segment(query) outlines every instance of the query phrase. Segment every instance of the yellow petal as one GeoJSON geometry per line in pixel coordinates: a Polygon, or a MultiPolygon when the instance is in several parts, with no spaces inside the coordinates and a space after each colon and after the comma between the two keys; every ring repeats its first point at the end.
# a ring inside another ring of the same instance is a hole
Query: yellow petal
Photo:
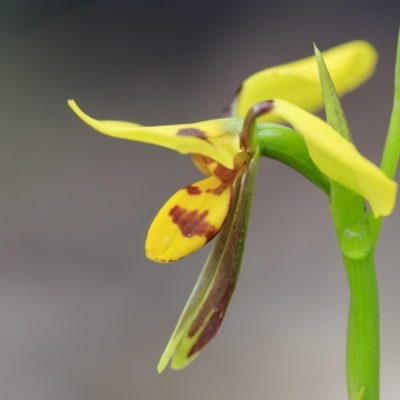
{"type": "Polygon", "coordinates": [[[214,175],[180,190],[170,198],[158,213],[150,227],[146,242],[146,254],[148,258],[160,262],[169,262],[177,260],[201,248],[219,232],[227,216],[231,202],[233,181],[224,183],[214,175]]]}
{"type": "Polygon", "coordinates": [[[352,143],[346,140],[329,125],[315,116],[283,100],[271,100],[271,113],[282,118],[293,126],[304,137],[310,156],[319,169],[329,177],[334,180],[364,197],[370,204],[375,217],[389,215],[394,208],[397,188],[397,184],[391,180],[376,166],[360,154],[352,143]]]}
{"type": "MultiPolygon", "coordinates": [[[[244,81],[232,106],[232,116],[246,117],[245,116],[250,107],[259,102],[275,98],[280,98],[313,113],[324,105],[320,85],[317,64],[314,56],[294,62],[266,69],[251,76],[244,81]]],[[[343,95],[359,86],[373,74],[377,59],[377,54],[373,46],[364,41],[353,41],[333,48],[322,53],[339,96],[343,95]]],[[[265,116],[258,119],[258,121],[274,121],[273,116],[265,116]]]]}
{"type": "Polygon", "coordinates": [[[165,126],[145,127],[133,123],[118,121],[103,120],[103,121],[93,119],[84,113],[72,99],[68,103],[74,112],[85,122],[93,128],[101,133],[115,137],[158,145],[175,150],[183,154],[194,153],[209,157],[228,168],[233,168],[235,155],[239,152],[240,147],[239,134],[241,130],[242,120],[233,118],[212,120],[196,123],[165,126]]]}

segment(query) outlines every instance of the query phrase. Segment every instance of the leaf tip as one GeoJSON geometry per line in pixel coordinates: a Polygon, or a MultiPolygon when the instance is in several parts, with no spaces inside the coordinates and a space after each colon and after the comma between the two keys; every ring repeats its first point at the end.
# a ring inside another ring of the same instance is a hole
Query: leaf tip
{"type": "Polygon", "coordinates": [[[165,355],[165,353],[164,353],[161,358],[157,366],[157,372],[160,374],[164,371],[167,365],[169,360],[165,355]]]}

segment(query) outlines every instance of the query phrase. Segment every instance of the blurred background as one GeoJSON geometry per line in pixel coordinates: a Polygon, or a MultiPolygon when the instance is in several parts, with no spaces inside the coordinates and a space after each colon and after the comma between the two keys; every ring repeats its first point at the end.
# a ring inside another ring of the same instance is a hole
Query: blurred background
{"type": "MultiPolygon", "coordinates": [[[[298,174],[271,160],[261,160],[245,257],[238,287],[219,334],[191,366],[181,372],[156,373],[156,365],[207,256],[210,246],[175,264],[161,265],[146,260],[143,247],[148,227],[161,205],[178,189],[202,178],[189,158],[158,147],[109,138],[89,129],[67,108],[66,100],[73,97],[88,114],[98,119],[120,119],[155,125],[198,121],[218,116],[244,78],[261,69],[311,55],[313,41],[323,50],[346,41],[365,38],[376,46],[381,58],[374,78],[343,101],[355,142],[364,154],[378,164],[391,110],[395,53],[400,11],[398,0],[257,1],[215,0],[136,1],[58,0],[1,0],[0,5],[0,174],[1,196],[0,231],[1,240],[0,289],[0,399],[9,400],[247,399],[337,400],[346,398],[345,377],[345,344],[348,290],[326,197],[298,174]]],[[[377,258],[381,297],[382,343],[382,399],[399,398],[398,378],[400,374],[399,261],[400,213],[398,208],[384,226],[377,258]]]]}

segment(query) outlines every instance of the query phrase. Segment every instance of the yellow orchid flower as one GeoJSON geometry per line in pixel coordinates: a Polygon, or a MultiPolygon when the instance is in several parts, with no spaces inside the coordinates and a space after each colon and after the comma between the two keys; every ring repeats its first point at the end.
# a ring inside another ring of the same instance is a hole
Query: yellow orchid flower
{"type": "MultiPolygon", "coordinates": [[[[253,187],[259,157],[257,149],[245,172],[238,188],[239,194],[231,207],[227,220],[220,234],[186,305],[158,365],[158,371],[162,372],[170,360],[172,369],[181,369],[191,363],[216,334],[222,322],[237,282],[245,245],[247,223],[249,217],[253,187]]],[[[305,140],[311,159],[327,176],[364,197],[368,200],[375,215],[387,215],[391,213],[395,204],[397,184],[391,180],[377,167],[358,153],[354,145],[345,139],[325,122],[300,108],[282,100],[270,100],[254,106],[247,115],[243,126],[250,126],[256,117],[272,114],[285,120],[295,127],[305,140]]],[[[248,142],[242,137],[242,141],[245,148],[248,142]]]]}
{"type": "MultiPolygon", "coordinates": [[[[247,118],[226,118],[189,124],[149,127],[127,122],[95,120],[84,113],[72,99],[68,104],[82,120],[99,132],[119,138],[150,143],[173,149],[183,154],[191,154],[195,165],[208,177],[181,189],[166,202],[155,218],[149,230],[146,242],[146,254],[150,259],[160,262],[171,262],[187,255],[201,247],[220,232],[214,248],[162,357],[158,368],[161,373],[172,357],[171,367],[178,369],[186,366],[215,335],[220,326],[236,284],[243,252],[253,184],[259,156],[256,137],[251,134],[264,128],[262,123],[253,129],[254,121],[285,120],[303,137],[312,161],[327,176],[359,194],[368,200],[375,215],[388,215],[395,205],[396,184],[385,176],[382,171],[360,155],[354,146],[323,121],[305,111],[318,109],[323,103],[314,57],[263,71],[245,81],[230,110],[233,115],[247,118]]],[[[372,74],[376,60],[375,50],[368,43],[359,41],[336,47],[324,54],[340,94],[344,94],[358,86],[372,74]]]]}
{"type": "MultiPolygon", "coordinates": [[[[150,228],[146,243],[146,254],[150,259],[161,262],[173,261],[185,256],[201,247],[216,235],[221,228],[227,215],[232,196],[232,188],[240,177],[248,161],[240,147],[239,134],[242,128],[241,120],[228,118],[197,123],[167,126],[145,127],[133,123],[117,121],[97,121],[81,111],[74,101],[69,101],[70,106],[80,118],[99,132],[119,138],[145,142],[173,149],[183,154],[192,154],[195,164],[208,178],[180,190],[165,204],[156,217],[150,228]]],[[[296,62],[268,69],[252,76],[244,82],[231,112],[243,118],[255,103],[275,97],[300,105],[306,109],[313,110],[323,105],[315,57],[310,57],[296,62]]],[[[341,95],[353,89],[364,81],[372,74],[377,59],[375,49],[368,42],[354,41],[334,48],[323,53],[341,95]]],[[[280,115],[276,112],[266,114],[258,120],[281,118],[291,122],[290,115],[280,115]]],[[[309,146],[317,139],[315,133],[312,139],[306,139],[309,146]]],[[[336,165],[332,164],[331,171],[336,171],[336,165]]],[[[340,145],[350,147],[353,145],[340,143],[340,145]]],[[[314,157],[319,156],[318,147],[314,157]]],[[[326,174],[326,169],[320,168],[326,174]]],[[[296,110],[293,115],[298,115],[296,110]]],[[[341,178],[340,183],[345,183],[341,178]]]]}
{"type": "Polygon", "coordinates": [[[292,124],[305,141],[310,156],[319,169],[332,179],[362,195],[368,200],[375,215],[388,215],[394,208],[397,185],[385,176],[381,170],[359,154],[354,145],[346,140],[322,120],[283,100],[276,99],[257,104],[250,111],[245,120],[232,118],[193,124],[145,128],[135,124],[94,120],[83,113],[73,101],[68,102],[72,109],[88,124],[101,132],[118,137],[164,144],[165,136],[172,137],[174,145],[182,152],[192,152],[193,159],[199,170],[209,176],[205,179],[181,189],[163,206],[150,227],[146,242],[146,254],[150,259],[161,262],[170,262],[185,256],[199,248],[221,231],[207,262],[158,365],[158,371],[162,372],[170,360],[172,369],[180,369],[188,365],[213,338],[220,327],[236,285],[243,253],[253,185],[259,157],[254,141],[249,134],[255,118],[271,114],[292,124]],[[210,145],[209,138],[229,144],[233,168],[229,169],[219,162],[211,158],[213,147],[202,146],[204,141],[210,145]],[[183,129],[191,135],[175,135],[183,129]]]}
{"type": "MultiPolygon", "coordinates": [[[[219,232],[227,216],[231,202],[234,185],[241,176],[249,162],[249,155],[240,148],[239,134],[242,129],[241,119],[223,119],[192,124],[154,127],[143,127],[139,125],[115,121],[98,121],[86,115],[74,102],[69,101],[71,108],[88,124],[100,132],[117,137],[159,144],[183,153],[192,153],[194,162],[201,172],[209,176],[205,179],[181,189],[164,204],[150,227],[146,242],[146,254],[150,259],[160,262],[171,262],[183,257],[202,247],[219,232]]],[[[387,178],[380,169],[359,154],[353,144],[347,141],[322,120],[283,100],[273,100],[269,104],[271,114],[287,121],[300,133],[304,136],[310,156],[319,169],[332,179],[353,190],[368,200],[376,216],[387,215],[393,210],[395,200],[396,184],[387,178]]]]}

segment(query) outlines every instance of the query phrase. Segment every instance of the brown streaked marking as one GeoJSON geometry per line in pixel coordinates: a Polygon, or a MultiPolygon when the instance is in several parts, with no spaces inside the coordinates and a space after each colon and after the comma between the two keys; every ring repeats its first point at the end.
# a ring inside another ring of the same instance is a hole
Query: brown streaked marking
{"type": "Polygon", "coordinates": [[[217,176],[223,183],[227,183],[235,179],[235,178],[238,173],[238,167],[235,165],[234,169],[229,169],[220,164],[218,164],[218,165],[215,170],[214,169],[213,175],[217,176]]]}
{"type": "Polygon", "coordinates": [[[225,183],[221,183],[219,186],[213,189],[208,188],[206,191],[206,193],[211,193],[215,195],[221,195],[229,185],[230,184],[225,183]]]}
{"type": "MultiPolygon", "coordinates": [[[[194,343],[187,356],[189,358],[203,349],[215,336],[221,325],[234,290],[234,285],[229,283],[214,309],[211,309],[206,306],[202,311],[207,311],[212,313],[205,325],[202,329],[200,334],[195,343],[194,343]]],[[[201,312],[197,319],[194,322],[188,333],[188,337],[193,337],[203,324],[207,315],[201,312]]],[[[214,292],[214,299],[218,294],[214,292]]],[[[220,286],[218,289],[221,290],[220,286]]]]}
{"type": "Polygon", "coordinates": [[[206,132],[200,130],[195,128],[181,128],[177,133],[178,136],[185,136],[196,137],[204,140],[208,140],[207,137],[206,132]]]}
{"type": "Polygon", "coordinates": [[[238,159],[239,153],[236,157],[234,167],[233,169],[229,169],[220,164],[218,164],[218,165],[213,172],[213,175],[217,176],[223,183],[228,184],[232,182],[242,174],[246,166],[248,161],[246,159],[242,160],[238,159]]]}
{"type": "Polygon", "coordinates": [[[199,336],[187,355],[188,359],[200,351],[214,338],[220,327],[223,318],[220,318],[217,312],[214,312],[211,317],[206,326],[199,336]]]}
{"type": "Polygon", "coordinates": [[[212,286],[211,290],[208,295],[206,300],[203,304],[196,318],[193,322],[188,333],[189,338],[195,336],[198,331],[206,324],[204,330],[208,330],[211,329],[206,327],[212,325],[212,316],[207,323],[205,322],[208,316],[212,311],[214,316],[214,314],[221,314],[221,311],[224,311],[228,305],[234,289],[234,282],[231,282],[231,265],[224,263],[221,270],[218,274],[215,281],[212,286]]]}
{"type": "Polygon", "coordinates": [[[172,222],[178,226],[183,236],[189,238],[195,236],[203,236],[206,238],[207,242],[213,238],[219,231],[216,227],[205,220],[208,214],[207,210],[200,212],[197,210],[190,211],[177,205],[175,205],[169,212],[169,214],[172,218],[172,222]]]}
{"type": "Polygon", "coordinates": [[[234,249],[237,244],[238,235],[239,233],[234,223],[231,237],[227,244],[226,253],[228,257],[221,260],[222,264],[213,283],[210,291],[200,309],[188,332],[189,339],[199,333],[198,337],[187,355],[188,358],[199,352],[214,338],[220,327],[233,294],[236,286],[239,270],[233,265],[231,256],[234,252],[234,249]]]}
{"type": "Polygon", "coordinates": [[[200,195],[202,192],[199,188],[198,186],[194,186],[190,185],[185,188],[187,191],[189,195],[200,195]]]}

